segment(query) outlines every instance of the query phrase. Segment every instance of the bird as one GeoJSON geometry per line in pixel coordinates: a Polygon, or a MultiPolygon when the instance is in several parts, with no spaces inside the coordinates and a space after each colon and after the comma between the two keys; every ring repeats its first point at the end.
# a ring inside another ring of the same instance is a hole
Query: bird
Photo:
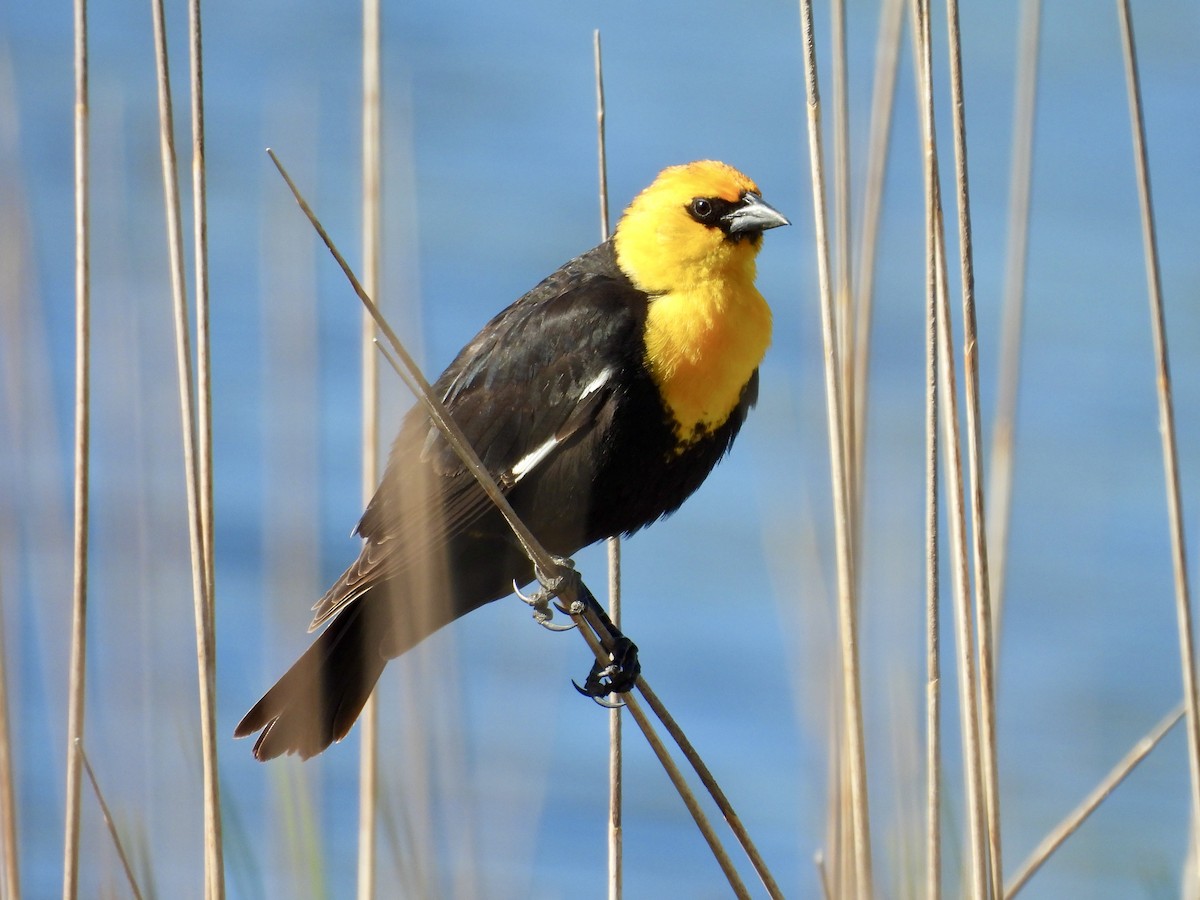
{"type": "MultiPolygon", "coordinates": [[[[665,168],[625,209],[611,238],[561,266],[484,326],[431,386],[518,514],[546,549],[563,559],[607,537],[632,534],[678,509],[729,450],[759,394],[759,367],[771,340],[772,310],[755,285],[757,256],[766,230],[789,224],[747,176],[723,162],[703,160],[665,168]]],[[[416,406],[403,420],[380,483],[355,530],[363,542],[360,554],[314,606],[310,632],[326,626],[308,649],[239,722],[234,737],[259,734],[252,753],[261,761],[288,754],[311,758],[348,734],[387,663],[441,627],[535,579],[534,568],[502,517],[422,408],[416,406]]]]}

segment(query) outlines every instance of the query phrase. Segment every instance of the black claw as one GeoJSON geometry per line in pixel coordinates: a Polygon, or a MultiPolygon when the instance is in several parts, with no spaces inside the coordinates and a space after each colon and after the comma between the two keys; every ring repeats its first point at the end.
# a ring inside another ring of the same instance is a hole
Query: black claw
{"type": "Polygon", "coordinates": [[[585,689],[581,687],[572,679],[572,684],[577,691],[582,695],[590,698],[598,705],[607,709],[619,709],[623,708],[627,705],[623,700],[609,701],[603,697],[591,695],[585,689]]]}
{"type": "MultiPolygon", "coordinates": [[[[551,603],[555,596],[545,587],[540,587],[538,591],[531,595],[524,594],[514,579],[513,588],[515,595],[533,609],[533,617],[537,623],[548,630],[556,632],[568,631],[577,627],[577,623],[573,622],[563,625],[554,624],[551,620],[553,619],[553,611],[551,603]]],[[[570,611],[556,601],[552,605],[570,616],[570,611]]]]}
{"type": "Polygon", "coordinates": [[[555,630],[566,630],[573,626],[558,626],[550,624],[554,608],[573,617],[582,617],[596,633],[611,662],[605,664],[596,660],[582,686],[572,681],[577,691],[608,708],[618,708],[625,704],[602,699],[614,694],[626,693],[633,689],[640,674],[640,664],[636,645],[621,633],[581,579],[570,559],[555,558],[562,570],[558,578],[551,579],[535,569],[540,589],[531,596],[523,595],[515,583],[514,589],[519,597],[533,608],[535,619],[545,627],[555,630]],[[566,604],[559,599],[563,593],[572,599],[566,604]]]}
{"type": "Polygon", "coordinates": [[[572,682],[580,693],[594,699],[614,694],[626,693],[633,689],[640,674],[640,664],[636,645],[630,639],[620,636],[615,639],[612,651],[612,662],[606,665],[602,664],[598,661],[594,663],[582,687],[572,682]]]}
{"type": "Polygon", "coordinates": [[[555,598],[554,605],[562,614],[571,616],[580,615],[584,612],[585,604],[578,600],[573,601],[569,606],[565,606],[555,598]]]}

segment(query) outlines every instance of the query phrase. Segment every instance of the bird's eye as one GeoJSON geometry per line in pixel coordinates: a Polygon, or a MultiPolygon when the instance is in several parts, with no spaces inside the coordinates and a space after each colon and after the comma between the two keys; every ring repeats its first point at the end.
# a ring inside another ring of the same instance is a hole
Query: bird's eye
{"type": "Polygon", "coordinates": [[[693,216],[698,220],[704,222],[711,221],[714,213],[714,208],[712,202],[705,198],[696,198],[692,201],[690,209],[693,216]]]}

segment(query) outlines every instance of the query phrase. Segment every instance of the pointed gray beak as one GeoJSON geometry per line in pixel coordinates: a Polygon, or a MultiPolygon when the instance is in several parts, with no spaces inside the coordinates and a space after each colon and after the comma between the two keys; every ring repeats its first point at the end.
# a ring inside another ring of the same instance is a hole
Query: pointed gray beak
{"type": "Polygon", "coordinates": [[[791,224],[789,220],[755,194],[747,193],[741,203],[722,218],[727,225],[727,229],[730,234],[760,233],[768,229],[791,224]]]}

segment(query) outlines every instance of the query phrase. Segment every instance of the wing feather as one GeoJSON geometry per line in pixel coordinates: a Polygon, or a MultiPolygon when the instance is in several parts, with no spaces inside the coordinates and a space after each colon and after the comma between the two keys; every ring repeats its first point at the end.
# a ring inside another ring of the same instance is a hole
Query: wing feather
{"type": "MultiPolygon", "coordinates": [[[[589,453],[601,442],[580,439],[609,419],[600,412],[614,391],[613,381],[633,343],[638,347],[646,300],[618,270],[608,243],[570,262],[490,321],[462,351],[433,386],[493,477],[507,493],[518,483],[538,477],[568,445],[589,453]]],[[[383,480],[355,530],[365,541],[359,557],[315,605],[312,631],[371,589],[462,534],[492,508],[489,499],[419,406],[409,413],[392,448],[383,480]]]]}

